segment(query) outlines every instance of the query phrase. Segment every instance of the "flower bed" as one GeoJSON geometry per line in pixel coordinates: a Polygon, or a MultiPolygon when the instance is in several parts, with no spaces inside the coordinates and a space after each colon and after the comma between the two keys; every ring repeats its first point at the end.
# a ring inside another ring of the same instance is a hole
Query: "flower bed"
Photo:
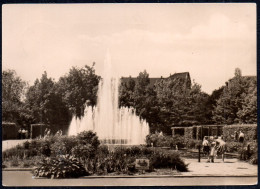
{"type": "Polygon", "coordinates": [[[7,150],[2,153],[2,167],[37,167],[34,173],[36,177],[59,178],[64,178],[77,177],[92,174],[96,175],[119,174],[128,174],[132,175],[138,171],[135,166],[136,159],[141,158],[147,158],[150,162],[150,166],[148,171],[152,171],[155,169],[161,169],[166,168],[178,171],[187,171],[187,166],[180,157],[178,152],[159,149],[143,146],[115,146],[109,149],[108,146],[101,145],[95,133],[91,132],[83,132],[75,137],[61,136],[51,136],[44,139],[35,139],[30,142],[27,142],[14,148],[7,150]],[[75,163],[79,168],[79,174],[73,173],[77,170],[74,165],[75,163]],[[32,160],[37,159],[37,162],[32,160]]]}

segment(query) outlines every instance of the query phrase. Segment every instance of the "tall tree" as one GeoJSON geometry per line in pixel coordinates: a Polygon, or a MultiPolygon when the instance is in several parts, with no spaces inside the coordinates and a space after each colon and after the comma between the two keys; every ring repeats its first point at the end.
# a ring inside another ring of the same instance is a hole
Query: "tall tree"
{"type": "Polygon", "coordinates": [[[45,71],[40,80],[36,78],[34,85],[30,87],[26,95],[26,105],[27,107],[30,111],[33,117],[33,123],[37,123],[56,124],[68,124],[68,123],[70,119],[70,115],[67,108],[62,100],[62,97],[58,90],[58,88],[56,84],[52,78],[48,78],[47,74],[45,71]]]}
{"type": "Polygon", "coordinates": [[[256,77],[243,77],[239,68],[236,68],[235,73],[233,78],[228,81],[224,87],[223,91],[219,98],[216,102],[217,102],[214,108],[213,113],[213,117],[214,122],[219,124],[248,123],[256,123],[256,118],[257,114],[256,107],[256,77]]]}
{"type": "Polygon", "coordinates": [[[86,66],[82,68],[78,68],[74,67],[70,69],[69,74],[64,76],[65,77],[61,77],[58,83],[61,94],[63,94],[63,99],[72,114],[74,114],[78,117],[82,117],[84,113],[84,109],[87,101],[88,105],[94,106],[96,104],[97,98],[98,82],[99,84],[100,77],[95,74],[94,63],[91,67],[86,65],[86,66]]]}
{"type": "Polygon", "coordinates": [[[23,99],[25,91],[26,83],[18,76],[14,70],[4,70],[2,73],[2,120],[5,121],[17,122],[21,121],[22,114],[23,108],[23,99]]]}

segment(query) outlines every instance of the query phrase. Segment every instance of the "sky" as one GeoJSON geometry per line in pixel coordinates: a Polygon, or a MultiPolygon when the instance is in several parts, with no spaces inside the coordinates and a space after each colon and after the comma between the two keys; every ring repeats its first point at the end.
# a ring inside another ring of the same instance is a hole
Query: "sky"
{"type": "Polygon", "coordinates": [[[96,73],[102,76],[105,56],[109,48],[113,70],[120,76],[130,76],[135,77],[142,71],[146,70],[150,77],[167,77],[171,74],[182,72],[189,72],[192,80],[201,85],[203,91],[209,94],[214,90],[224,85],[226,81],[234,76],[235,68],[240,68],[243,75],[256,75],[256,4],[248,3],[192,4],[179,3],[181,4],[18,4],[2,5],[2,70],[14,69],[18,76],[32,85],[36,79],[41,77],[44,71],[56,81],[62,76],[68,73],[73,66],[82,67],[86,65],[91,66],[94,61],[96,73]]]}

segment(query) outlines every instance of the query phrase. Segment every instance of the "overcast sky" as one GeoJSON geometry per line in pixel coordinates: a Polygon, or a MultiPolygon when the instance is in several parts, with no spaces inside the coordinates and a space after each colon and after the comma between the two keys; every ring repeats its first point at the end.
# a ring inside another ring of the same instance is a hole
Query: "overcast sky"
{"type": "Polygon", "coordinates": [[[242,71],[242,75],[256,75],[256,5],[247,3],[239,4],[229,4],[225,3],[221,4],[86,4],[4,5],[2,9],[2,32],[3,36],[2,47],[2,69],[14,69],[21,78],[32,84],[46,70],[49,76],[57,81],[59,77],[67,73],[72,66],[92,65],[92,62],[96,62],[96,73],[102,76],[104,59],[107,48],[111,55],[113,68],[121,76],[137,76],[140,71],[147,70],[151,77],[165,77],[178,72],[190,72],[191,79],[202,85],[202,90],[210,94],[213,90],[218,88],[234,75],[235,68],[239,67],[242,71]]]}

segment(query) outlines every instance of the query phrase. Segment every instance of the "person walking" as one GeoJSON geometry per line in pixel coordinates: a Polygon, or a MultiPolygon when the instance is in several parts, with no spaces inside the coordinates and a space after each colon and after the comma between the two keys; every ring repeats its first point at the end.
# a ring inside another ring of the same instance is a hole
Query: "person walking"
{"type": "Polygon", "coordinates": [[[221,155],[222,156],[222,160],[224,163],[224,155],[226,151],[226,143],[223,139],[223,136],[219,137],[216,141],[217,151],[217,155],[221,155]]]}

